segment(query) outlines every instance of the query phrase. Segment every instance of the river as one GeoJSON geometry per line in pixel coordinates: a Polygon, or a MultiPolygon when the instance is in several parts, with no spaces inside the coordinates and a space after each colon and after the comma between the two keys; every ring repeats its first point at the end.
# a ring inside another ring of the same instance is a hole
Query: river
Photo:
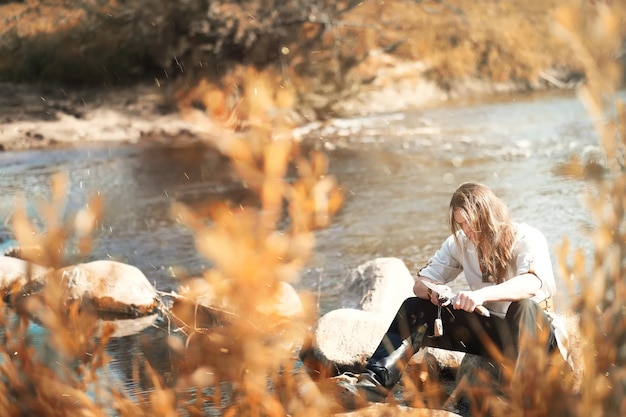
{"type": "MultiPolygon", "coordinates": [[[[337,145],[331,156],[331,170],[345,189],[348,200],[330,228],[319,233],[316,257],[304,280],[306,287],[320,286],[322,311],[343,304],[341,280],[355,266],[377,257],[393,256],[402,259],[413,274],[423,265],[448,235],[447,208],[451,194],[460,182],[471,181],[487,183],[508,205],[514,220],[534,225],[545,233],[552,251],[552,260],[557,273],[556,251],[566,237],[574,247],[582,247],[589,256],[592,249],[585,232],[590,226],[590,217],[584,201],[586,182],[559,174],[559,168],[574,155],[592,161],[599,151],[597,138],[585,109],[575,95],[559,93],[509,97],[507,101],[462,104],[432,109],[375,116],[363,119],[337,122],[328,134],[337,145]]],[[[561,277],[557,277],[557,305],[567,309],[569,294],[561,277]]]]}
{"type": "MultiPolygon", "coordinates": [[[[441,107],[377,115],[356,119],[332,121],[319,132],[320,141],[324,141],[330,158],[330,173],[336,176],[347,200],[329,228],[316,232],[316,252],[294,287],[319,294],[320,315],[350,301],[343,298],[343,282],[348,273],[362,263],[378,257],[399,257],[413,273],[431,256],[447,235],[447,207],[451,193],[459,183],[466,181],[485,182],[507,202],[515,219],[536,226],[545,233],[553,253],[553,264],[557,266],[555,252],[565,237],[590,255],[591,251],[585,232],[590,226],[588,213],[583,200],[585,182],[558,174],[558,167],[573,155],[588,156],[598,151],[597,138],[584,108],[573,92],[509,96],[489,102],[451,104],[441,107]]],[[[105,209],[101,224],[95,235],[94,250],[87,260],[113,258],[139,267],[160,291],[168,291],[178,287],[174,272],[184,268],[189,274],[198,275],[211,264],[196,253],[191,233],[170,217],[170,204],[177,200],[198,208],[215,199],[227,198],[238,203],[249,197],[236,180],[225,159],[214,153],[192,146],[101,145],[68,149],[9,152],[0,153],[0,216],[6,224],[0,231],[0,243],[11,238],[8,224],[14,209],[15,198],[24,195],[29,213],[37,219],[37,200],[49,197],[49,183],[53,174],[63,171],[69,178],[68,214],[74,213],[96,193],[104,197],[105,209]]],[[[133,343],[123,339],[114,342],[109,349],[114,358],[112,366],[127,369],[125,355],[133,343]]],[[[568,293],[563,278],[558,276],[557,310],[567,307],[568,293]]],[[[67,255],[76,261],[82,261],[71,250],[67,255]]]]}

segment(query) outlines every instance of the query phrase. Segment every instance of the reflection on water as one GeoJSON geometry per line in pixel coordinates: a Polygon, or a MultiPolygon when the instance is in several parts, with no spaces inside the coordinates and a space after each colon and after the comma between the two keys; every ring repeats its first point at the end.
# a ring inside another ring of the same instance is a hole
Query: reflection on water
{"type": "MultiPolygon", "coordinates": [[[[345,191],[346,202],[330,227],[317,233],[316,253],[295,287],[319,294],[320,313],[340,307],[343,282],[349,271],[362,263],[378,257],[399,257],[413,273],[431,256],[447,235],[447,207],[451,193],[461,181],[479,181],[489,185],[510,205],[514,219],[532,224],[544,231],[554,252],[565,236],[576,246],[591,251],[583,232],[590,222],[581,198],[585,184],[555,173],[555,167],[575,155],[584,155],[595,150],[596,139],[584,109],[574,96],[560,95],[518,97],[508,102],[446,107],[409,112],[386,114],[360,119],[335,121],[321,130],[320,141],[325,141],[331,161],[330,169],[345,191]]],[[[12,214],[14,197],[22,194],[28,199],[30,214],[36,215],[36,199],[47,196],[50,176],[59,171],[67,173],[70,183],[67,215],[72,213],[97,193],[104,197],[105,211],[90,259],[113,258],[139,267],[159,290],[167,291],[179,286],[173,271],[182,266],[190,275],[197,275],[211,264],[196,253],[192,234],[170,217],[170,204],[180,200],[202,213],[216,199],[228,199],[237,204],[255,203],[253,198],[237,180],[226,159],[199,146],[182,145],[177,147],[106,146],[61,150],[0,153],[0,215],[5,222],[12,214]]],[[[113,356],[112,371],[125,379],[130,377],[131,351],[150,356],[143,343],[159,339],[152,329],[138,336],[116,339],[108,349],[113,356]]],[[[166,375],[171,364],[164,350],[147,359],[166,375]]],[[[557,306],[567,303],[567,287],[560,281],[557,306]]]]}

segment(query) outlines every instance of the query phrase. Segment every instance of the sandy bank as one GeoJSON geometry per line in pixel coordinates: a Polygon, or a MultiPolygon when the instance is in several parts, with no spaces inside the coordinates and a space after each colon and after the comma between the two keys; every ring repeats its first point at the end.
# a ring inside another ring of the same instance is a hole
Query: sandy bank
{"type": "MultiPolygon", "coordinates": [[[[0,83],[0,150],[7,151],[72,146],[103,142],[120,143],[137,143],[141,141],[168,142],[179,140],[196,140],[201,133],[200,127],[183,119],[177,109],[174,95],[163,87],[150,83],[114,88],[71,89],[59,87],[47,88],[44,92],[35,86],[0,83]]],[[[496,84],[479,80],[458,81],[453,89],[445,91],[431,81],[419,76],[424,67],[419,63],[394,63],[380,65],[374,80],[356,93],[337,101],[332,110],[339,116],[363,115],[424,107],[470,97],[482,97],[526,91],[534,91],[547,88],[549,84],[544,82],[531,86],[526,84],[504,83],[496,84]]]]}

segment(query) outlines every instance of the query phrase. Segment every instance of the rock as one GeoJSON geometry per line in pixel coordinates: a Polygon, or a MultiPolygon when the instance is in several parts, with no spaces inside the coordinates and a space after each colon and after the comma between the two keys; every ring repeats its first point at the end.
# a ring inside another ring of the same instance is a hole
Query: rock
{"type": "Polygon", "coordinates": [[[258,311],[263,314],[268,315],[273,315],[285,319],[291,319],[300,316],[304,313],[304,307],[301,299],[294,287],[286,282],[282,281],[278,283],[278,288],[274,296],[257,307],[258,311]]]}
{"type": "Polygon", "coordinates": [[[413,357],[411,362],[416,363],[425,363],[427,366],[428,372],[431,379],[436,380],[446,373],[453,377],[460,366],[466,355],[464,352],[453,351],[437,348],[427,347],[422,349],[413,357]]]}
{"type": "Polygon", "coordinates": [[[413,295],[412,290],[414,281],[404,263],[399,258],[377,258],[359,266],[349,274],[344,305],[348,307],[329,312],[320,318],[316,327],[310,349],[307,353],[309,359],[318,360],[323,364],[332,364],[343,369],[361,368],[374,351],[403,301],[413,295]]]}
{"type": "Polygon", "coordinates": [[[10,292],[14,290],[19,290],[29,283],[43,283],[46,275],[49,271],[47,268],[18,258],[7,256],[0,256],[0,292],[5,296],[10,292]]]}
{"type": "Polygon", "coordinates": [[[110,337],[113,338],[119,338],[138,334],[155,323],[159,316],[158,312],[153,314],[134,318],[115,319],[111,320],[100,318],[97,323],[97,330],[96,335],[100,337],[103,333],[105,326],[113,326],[114,330],[110,337]]]}
{"type": "Polygon", "coordinates": [[[314,334],[314,345],[312,354],[323,363],[331,363],[343,369],[361,368],[374,351],[388,328],[389,322],[384,315],[355,309],[340,309],[329,312],[318,321],[314,334]]]}
{"type": "Polygon", "coordinates": [[[374,313],[378,313],[387,318],[391,322],[402,302],[408,297],[413,296],[414,279],[402,260],[391,257],[386,258],[378,258],[360,265],[350,273],[347,279],[347,288],[343,306],[355,308],[374,313]]]}
{"type": "Polygon", "coordinates": [[[56,270],[13,257],[7,256],[0,256],[0,291],[5,297],[11,293],[24,296],[41,290],[50,280],[59,278],[67,288],[66,295],[67,301],[78,300],[82,303],[90,304],[100,313],[111,313],[126,316],[142,316],[154,313],[160,302],[159,296],[144,274],[136,267],[123,263],[107,260],[96,261],[63,268],[56,270]]]}
{"type": "MultiPolygon", "coordinates": [[[[224,300],[230,298],[222,296],[214,286],[203,278],[193,278],[186,281],[179,289],[180,294],[172,293],[173,302],[170,309],[164,312],[177,328],[178,335],[191,335],[198,333],[209,335],[217,333],[232,334],[231,330],[235,330],[237,335],[241,334],[241,326],[254,326],[247,334],[248,338],[279,359],[287,356],[297,358],[309,330],[302,320],[305,312],[303,302],[293,286],[286,282],[279,281],[273,294],[261,300],[257,298],[257,304],[251,305],[249,299],[247,305],[238,307],[226,304],[224,300]]],[[[233,338],[212,339],[214,343],[220,343],[225,352],[233,349],[238,349],[242,346],[237,337],[233,338]]],[[[182,353],[185,350],[195,351],[195,345],[207,340],[189,337],[184,341],[185,347],[183,351],[182,344],[176,350],[182,353]]]]}
{"type": "Polygon", "coordinates": [[[493,387],[497,386],[501,379],[502,372],[499,366],[492,360],[479,356],[471,354],[465,354],[463,357],[461,362],[458,367],[456,381],[457,386],[464,378],[469,386],[483,386],[487,385],[487,382],[493,383],[493,387]]]}
{"type": "Polygon", "coordinates": [[[412,408],[399,405],[376,403],[362,409],[345,413],[334,414],[335,417],[381,417],[385,416],[404,417],[460,417],[460,415],[449,411],[423,408],[412,408]]]}
{"type": "MultiPolygon", "coordinates": [[[[569,353],[571,357],[571,367],[565,364],[565,361],[558,352],[547,362],[546,366],[561,366],[566,373],[571,371],[572,387],[575,391],[579,389],[582,381],[584,370],[584,365],[582,347],[577,316],[570,312],[565,312],[556,316],[562,321],[569,340],[569,353]]],[[[468,386],[480,386],[484,387],[487,383],[493,383],[494,387],[498,386],[502,380],[503,374],[503,369],[492,360],[487,359],[480,356],[460,353],[462,360],[457,366],[456,381],[457,386],[463,378],[468,386]]]]}
{"type": "Polygon", "coordinates": [[[192,327],[197,328],[209,328],[225,321],[224,315],[226,307],[216,303],[220,300],[215,296],[213,287],[205,280],[201,278],[187,280],[179,289],[180,294],[173,292],[173,302],[169,310],[173,322],[178,326],[184,329],[193,330],[192,327]]]}
{"type": "MultiPolygon", "coordinates": [[[[171,310],[175,321],[180,327],[187,327],[192,324],[198,328],[208,328],[228,321],[232,318],[228,308],[215,293],[214,289],[204,278],[195,278],[189,280],[179,288],[180,294],[175,294],[171,310]]],[[[259,313],[272,318],[273,323],[296,318],[304,313],[304,306],[296,290],[288,282],[279,282],[279,287],[272,299],[268,299],[257,307],[259,313]]]]}
{"type": "Polygon", "coordinates": [[[585,369],[584,353],[583,351],[585,343],[581,337],[579,323],[579,317],[571,312],[567,312],[559,315],[563,322],[569,339],[569,349],[572,366],[574,390],[580,390],[585,369]]]}
{"type": "Polygon", "coordinates": [[[159,305],[159,298],[155,288],[149,282],[144,274],[137,268],[131,265],[109,260],[100,260],[68,267],[58,270],[59,275],[67,284],[69,299],[79,300],[84,303],[91,303],[98,312],[116,313],[133,316],[141,316],[153,313],[159,305]]]}

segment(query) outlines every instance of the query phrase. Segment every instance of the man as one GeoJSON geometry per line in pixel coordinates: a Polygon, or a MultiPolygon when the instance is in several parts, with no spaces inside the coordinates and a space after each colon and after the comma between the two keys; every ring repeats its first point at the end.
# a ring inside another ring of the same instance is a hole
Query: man
{"type": "Polygon", "coordinates": [[[504,357],[516,361],[520,355],[520,346],[525,339],[542,344],[547,352],[556,347],[556,340],[549,313],[552,308],[551,301],[556,289],[548,245],[543,234],[532,226],[511,222],[507,206],[485,185],[474,183],[464,183],[454,192],[449,207],[449,223],[451,234],[425,266],[419,272],[413,289],[415,296],[405,300],[365,368],[348,389],[370,401],[382,401],[400,379],[404,366],[419,348],[428,346],[470,353],[498,360],[504,357]],[[469,290],[459,292],[451,305],[441,306],[443,301],[438,293],[425,285],[426,281],[442,286],[458,278],[465,280],[469,290]],[[490,311],[489,317],[478,314],[477,310],[481,305],[490,311]]]}

